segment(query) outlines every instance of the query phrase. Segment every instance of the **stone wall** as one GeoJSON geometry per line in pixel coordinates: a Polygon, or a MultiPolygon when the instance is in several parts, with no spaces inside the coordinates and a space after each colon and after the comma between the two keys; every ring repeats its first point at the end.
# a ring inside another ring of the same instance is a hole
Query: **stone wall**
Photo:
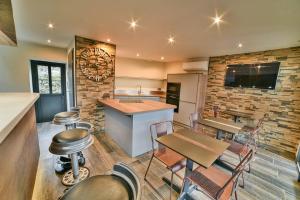
{"type": "MultiPolygon", "coordinates": [[[[260,118],[264,113],[268,113],[269,117],[264,123],[260,139],[262,145],[266,148],[288,157],[294,157],[297,145],[300,139],[300,47],[295,47],[291,48],[252,53],[214,57],[210,58],[209,71],[205,110],[204,116],[212,116],[212,105],[219,105],[221,110],[230,109],[235,109],[253,112],[256,120],[260,118]],[[224,80],[227,64],[247,64],[271,62],[274,61],[280,61],[281,63],[275,90],[251,89],[230,88],[224,87],[224,80]]],[[[220,114],[225,118],[230,118],[231,116],[220,114]]],[[[245,123],[250,123],[252,122],[242,121],[245,123]]]]}
{"type": "Polygon", "coordinates": [[[76,78],[76,94],[77,104],[80,108],[80,115],[81,119],[89,122],[93,124],[95,133],[100,132],[104,130],[104,116],[103,107],[97,103],[97,98],[102,98],[103,94],[108,93],[112,98],[113,96],[115,76],[115,62],[116,46],[112,44],[107,43],[85,38],[76,36],[75,39],[75,62],[76,70],[75,74],[76,78]],[[103,81],[89,80],[95,75],[89,72],[96,70],[99,75],[106,74],[106,71],[101,70],[105,64],[105,60],[95,52],[94,48],[103,50],[108,56],[108,58],[112,60],[112,69],[110,69],[110,74],[105,77],[103,81]],[[84,55],[84,59],[86,59],[88,64],[85,64],[84,68],[88,69],[86,70],[84,75],[82,64],[83,51],[87,51],[87,49],[90,50],[92,49],[93,55],[84,55]],[[98,68],[94,67],[98,65],[98,68]]]}

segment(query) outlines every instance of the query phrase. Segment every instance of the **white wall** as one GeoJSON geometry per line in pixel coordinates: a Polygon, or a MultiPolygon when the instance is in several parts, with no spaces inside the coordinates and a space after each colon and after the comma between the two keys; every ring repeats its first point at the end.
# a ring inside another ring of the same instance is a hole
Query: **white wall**
{"type": "Polygon", "coordinates": [[[116,75],[116,80],[115,85],[116,89],[137,89],[140,84],[143,89],[149,90],[153,89],[162,88],[163,80],[165,76],[165,63],[161,62],[154,61],[150,61],[139,59],[128,58],[116,57],[115,71],[116,75]]]}
{"type": "Polygon", "coordinates": [[[165,68],[165,63],[161,62],[154,61],[150,61],[139,59],[117,57],[115,66],[116,68],[116,77],[135,77],[139,78],[156,79],[162,79],[164,78],[165,68]]]}
{"type": "Polygon", "coordinates": [[[174,74],[187,73],[187,71],[184,71],[182,67],[182,63],[184,62],[169,62],[165,64],[165,73],[164,77],[167,78],[167,74],[174,74]]]}
{"type": "Polygon", "coordinates": [[[32,43],[18,41],[18,47],[4,46],[0,46],[0,92],[29,92],[31,87],[30,84],[31,83],[30,76],[30,59],[36,60],[51,61],[56,62],[67,63],[67,54],[66,49],[53,47],[45,45],[40,45],[32,43]]]}

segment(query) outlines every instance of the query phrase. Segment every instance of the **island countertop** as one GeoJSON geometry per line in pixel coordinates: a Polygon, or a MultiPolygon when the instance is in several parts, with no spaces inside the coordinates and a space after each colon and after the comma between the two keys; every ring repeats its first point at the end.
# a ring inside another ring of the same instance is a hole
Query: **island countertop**
{"type": "Polygon", "coordinates": [[[123,113],[126,115],[132,115],[140,113],[151,112],[155,111],[171,109],[175,109],[177,107],[175,106],[170,104],[166,104],[166,103],[148,100],[142,100],[142,102],[140,103],[127,102],[123,102],[117,99],[109,99],[103,100],[99,99],[98,101],[104,105],[110,107],[123,113]]]}
{"type": "Polygon", "coordinates": [[[18,123],[33,105],[38,98],[39,98],[39,94],[35,93],[0,93],[0,145],[2,142],[9,134],[18,123]]]}

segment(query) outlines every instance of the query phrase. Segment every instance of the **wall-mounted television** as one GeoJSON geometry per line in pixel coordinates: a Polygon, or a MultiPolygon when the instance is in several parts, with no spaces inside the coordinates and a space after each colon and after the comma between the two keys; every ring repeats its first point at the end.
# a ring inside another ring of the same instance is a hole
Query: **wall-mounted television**
{"type": "Polygon", "coordinates": [[[228,65],[226,70],[225,81],[224,85],[228,87],[254,88],[274,90],[275,89],[280,63],[281,62],[272,62],[270,63],[248,64],[240,64],[228,65]]]}

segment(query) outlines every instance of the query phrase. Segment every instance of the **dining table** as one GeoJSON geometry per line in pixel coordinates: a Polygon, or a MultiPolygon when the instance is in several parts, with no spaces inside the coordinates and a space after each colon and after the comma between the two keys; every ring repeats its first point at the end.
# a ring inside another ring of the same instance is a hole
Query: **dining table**
{"type": "MultiPolygon", "coordinates": [[[[228,147],[229,143],[204,135],[196,134],[193,130],[189,129],[180,129],[167,135],[156,138],[157,142],[174,151],[186,158],[186,162],[185,177],[189,176],[193,169],[193,164],[196,163],[201,166],[205,168],[209,168],[223,153],[228,147]]],[[[190,183],[188,181],[184,181],[181,196],[187,193],[190,187],[190,183]]]]}
{"type": "Polygon", "coordinates": [[[205,118],[202,118],[198,120],[198,122],[199,124],[213,128],[217,130],[217,134],[216,138],[219,139],[221,139],[221,135],[223,132],[232,134],[232,137],[240,132],[244,126],[242,123],[238,122],[233,122],[233,121],[217,117],[209,117],[205,118]]]}

